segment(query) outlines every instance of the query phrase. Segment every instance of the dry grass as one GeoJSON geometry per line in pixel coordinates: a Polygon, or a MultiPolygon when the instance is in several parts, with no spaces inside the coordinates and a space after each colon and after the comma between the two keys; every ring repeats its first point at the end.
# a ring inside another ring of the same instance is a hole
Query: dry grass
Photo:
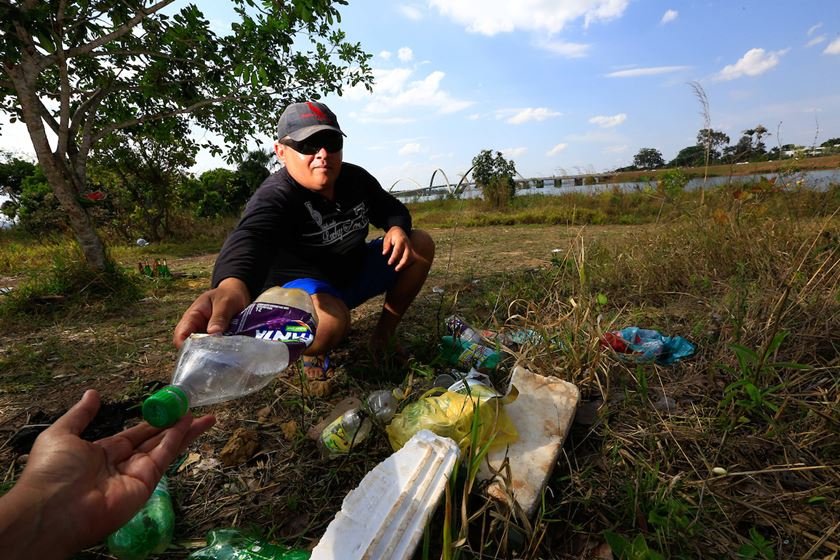
{"type": "MultiPolygon", "coordinates": [[[[581,411],[549,483],[537,518],[527,519],[478,493],[462,498],[469,477],[462,472],[449,492],[449,506],[432,519],[427,542],[430,558],[590,558],[608,539],[617,553],[623,543],[638,543],[630,558],[731,557],[824,558],[838,552],[840,380],[840,220],[815,207],[809,217],[785,218],[772,206],[783,204],[770,196],[723,191],[699,209],[689,201],[675,201],[658,223],[641,226],[524,226],[435,229],[439,254],[427,285],[405,319],[400,336],[415,358],[410,367],[375,368],[364,349],[380,300],[355,310],[352,336],[334,353],[341,370],[333,399],[317,398],[293,375],[253,396],[213,408],[220,423],[198,443],[172,484],[178,510],[177,545],[167,557],[184,557],[212,527],[243,526],[292,545],[309,546],[321,535],[346,495],[390,451],[382,434],[373,436],[359,452],[336,460],[324,460],[304,433],[340,398],[398,384],[415,399],[445,367],[438,361],[436,345],[445,316],[456,312],[482,328],[533,328],[543,340],[514,349],[495,379],[501,385],[514,363],[577,383],[583,395],[581,411]],[[603,332],[635,324],[688,338],[698,346],[697,356],[669,367],[624,362],[600,345],[603,332]],[[225,467],[217,459],[232,432],[240,426],[256,431],[261,450],[243,464],[225,467]]],[[[49,415],[59,413],[88,386],[99,386],[107,401],[135,405],[154,383],[167,380],[175,357],[169,340],[175,320],[207,282],[213,257],[170,259],[174,282],[149,281],[146,298],[123,312],[80,311],[5,321],[0,365],[0,428],[6,430],[0,460],[9,484],[20,473],[10,438],[40,409],[49,415]],[[83,341],[92,350],[80,359],[77,348],[83,341]]],[[[118,252],[127,268],[135,266],[139,249],[118,252]]],[[[101,547],[83,556],[100,557],[101,547]]]]}

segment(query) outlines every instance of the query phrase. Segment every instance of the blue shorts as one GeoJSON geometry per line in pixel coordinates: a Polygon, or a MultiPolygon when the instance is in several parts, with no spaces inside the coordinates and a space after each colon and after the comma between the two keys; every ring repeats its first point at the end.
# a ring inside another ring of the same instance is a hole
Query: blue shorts
{"type": "Polygon", "coordinates": [[[328,293],[343,300],[349,309],[357,307],[369,299],[386,292],[392,288],[396,282],[397,274],[393,266],[388,265],[389,255],[382,255],[383,239],[382,237],[370,241],[367,245],[365,262],[358,276],[346,287],[342,289],[337,288],[327,281],[313,278],[300,278],[285,283],[283,287],[302,289],[311,295],[318,293],[328,293]]]}

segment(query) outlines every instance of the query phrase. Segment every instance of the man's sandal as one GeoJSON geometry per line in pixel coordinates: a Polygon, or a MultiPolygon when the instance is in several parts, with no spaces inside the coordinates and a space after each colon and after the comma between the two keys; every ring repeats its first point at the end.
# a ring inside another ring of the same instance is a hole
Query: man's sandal
{"type": "Polygon", "coordinates": [[[333,377],[335,372],[330,359],[328,355],[320,356],[303,356],[302,363],[304,375],[311,380],[325,380],[333,377]]]}

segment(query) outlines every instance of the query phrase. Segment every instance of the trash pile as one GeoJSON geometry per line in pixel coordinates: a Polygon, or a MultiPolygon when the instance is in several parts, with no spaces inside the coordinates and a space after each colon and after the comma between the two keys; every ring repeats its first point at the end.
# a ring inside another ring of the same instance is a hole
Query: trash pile
{"type": "MultiPolygon", "coordinates": [[[[553,376],[543,376],[517,365],[512,368],[509,385],[502,392],[494,387],[491,378],[501,366],[505,352],[522,344],[543,342],[542,335],[526,328],[504,333],[473,329],[463,318],[454,315],[445,319],[446,333],[440,341],[440,359],[451,369],[435,378],[435,386],[411,401],[399,390],[375,390],[362,401],[353,398],[317,427],[314,437],[324,459],[340,457],[358,448],[375,432],[385,432],[394,453],[369,472],[358,486],[345,497],[342,506],[313,551],[291,549],[230,529],[212,531],[207,537],[207,547],[193,553],[190,559],[301,559],[411,558],[429,520],[440,500],[460,457],[474,457],[477,448],[487,453],[476,474],[486,495],[529,516],[534,514],[575,416],[580,396],[576,386],[553,376]]],[[[318,321],[304,291],[288,291],[261,296],[231,322],[236,326],[221,336],[189,339],[182,349],[171,384],[148,398],[143,407],[144,417],[155,426],[170,426],[191,407],[224,401],[256,392],[287,367],[313,340],[318,321]],[[226,375],[208,374],[221,366],[226,375]],[[273,369],[259,372],[269,360],[273,369]],[[279,359],[265,360],[280,351],[279,359]]],[[[108,540],[111,553],[123,560],[140,560],[165,549],[172,538],[172,506],[164,478],[144,509],[108,540]]],[[[606,333],[600,342],[624,359],[672,364],[693,354],[696,348],[682,337],[666,337],[653,330],[630,327],[606,333]]]]}

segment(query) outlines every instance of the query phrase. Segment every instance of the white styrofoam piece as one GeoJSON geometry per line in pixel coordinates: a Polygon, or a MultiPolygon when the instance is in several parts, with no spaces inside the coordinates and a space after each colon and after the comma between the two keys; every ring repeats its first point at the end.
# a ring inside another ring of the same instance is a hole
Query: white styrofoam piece
{"type": "Polygon", "coordinates": [[[534,513],[544,487],[554,467],[573,420],[579,399],[579,391],[576,386],[555,377],[541,376],[517,365],[514,369],[510,382],[519,392],[517,399],[503,407],[518,432],[518,439],[506,448],[490,450],[486,462],[482,464],[478,476],[479,480],[488,480],[495,476],[486,463],[498,471],[507,455],[510,468],[510,486],[506,488],[504,480],[498,476],[489,486],[487,491],[491,496],[504,501],[511,495],[528,516],[534,513]]]}
{"type": "Polygon", "coordinates": [[[427,430],[421,430],[410,439],[404,447],[380,463],[365,476],[358,486],[345,497],[341,508],[312,552],[311,560],[349,560],[406,559],[411,558],[428,521],[445,489],[446,484],[459,456],[459,449],[453,440],[439,436],[427,430]]]}

